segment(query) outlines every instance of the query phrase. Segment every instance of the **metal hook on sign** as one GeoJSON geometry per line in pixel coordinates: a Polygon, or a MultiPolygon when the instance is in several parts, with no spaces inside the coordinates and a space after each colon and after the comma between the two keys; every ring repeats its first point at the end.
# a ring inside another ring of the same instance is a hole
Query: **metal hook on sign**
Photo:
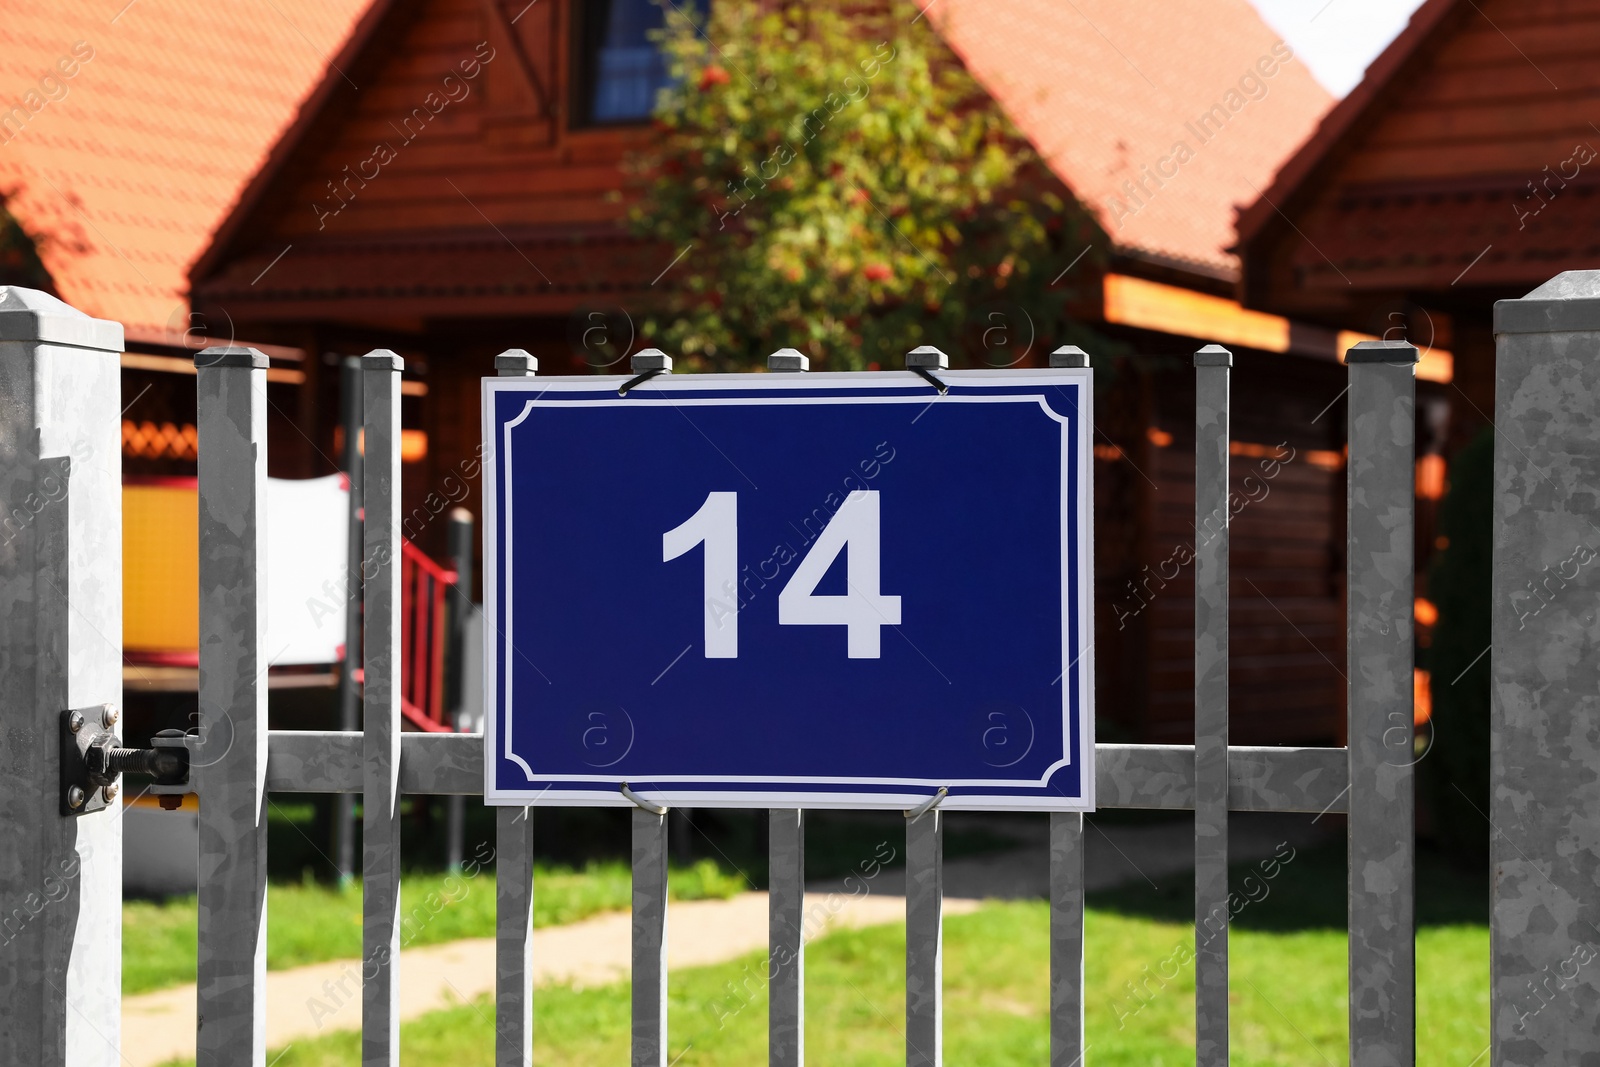
{"type": "Polygon", "coordinates": [[[646,799],[632,790],[626,782],[621,782],[620,787],[621,794],[642,809],[655,815],[663,815],[669,810],[667,806],[656,804],[646,799]]]}
{"type": "Polygon", "coordinates": [[[948,368],[948,358],[945,353],[932,346],[921,346],[906,354],[906,368],[919,376],[934,386],[942,396],[948,394],[948,385],[932,374],[933,369],[943,370],[948,368]]]}
{"type": "Polygon", "coordinates": [[[618,390],[619,396],[624,396],[633,388],[659,375],[666,373],[665,369],[652,369],[639,374],[620,386],[618,390]]]}
{"type": "Polygon", "coordinates": [[[949,787],[940,787],[938,791],[918,806],[905,812],[905,816],[908,821],[913,821],[937,807],[949,793],[949,787]]]}
{"type": "Polygon", "coordinates": [[[927,381],[935,387],[942,396],[948,394],[948,385],[936,377],[928,370],[922,367],[914,366],[908,368],[927,381]]]}
{"type": "Polygon", "coordinates": [[[624,396],[632,389],[658,375],[671,372],[673,368],[673,359],[658,349],[647,349],[633,355],[630,361],[630,368],[636,375],[618,388],[619,396],[624,396]]]}

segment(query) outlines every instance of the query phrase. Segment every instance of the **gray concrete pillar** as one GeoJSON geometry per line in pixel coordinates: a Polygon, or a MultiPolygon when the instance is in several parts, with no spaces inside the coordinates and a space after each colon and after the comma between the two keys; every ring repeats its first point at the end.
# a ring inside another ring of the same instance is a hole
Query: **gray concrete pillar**
{"type": "Polygon", "coordinates": [[[1600,1038],[1600,596],[1600,271],[1564,272],[1521,299],[1496,302],[1496,366],[1490,806],[1484,831],[1492,835],[1492,1064],[1499,1067],[1590,1063],[1600,1038]]]}
{"type": "Polygon", "coordinates": [[[120,324],[91,318],[45,293],[17,287],[0,287],[0,664],[0,1064],[107,1067],[119,1063],[122,839],[120,801],[80,818],[60,814],[60,713],[66,709],[121,702],[122,604],[122,538],[120,470],[120,324]]]}

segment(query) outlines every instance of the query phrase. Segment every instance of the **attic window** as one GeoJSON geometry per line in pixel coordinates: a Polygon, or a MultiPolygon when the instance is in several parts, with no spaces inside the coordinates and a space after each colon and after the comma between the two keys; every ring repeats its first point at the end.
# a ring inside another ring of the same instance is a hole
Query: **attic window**
{"type": "Polygon", "coordinates": [[[664,7],[655,0],[594,0],[583,5],[578,23],[578,52],[576,65],[575,116],[578,125],[599,125],[641,122],[649,118],[655,106],[657,91],[671,83],[666,61],[651,33],[664,27],[664,7]]]}

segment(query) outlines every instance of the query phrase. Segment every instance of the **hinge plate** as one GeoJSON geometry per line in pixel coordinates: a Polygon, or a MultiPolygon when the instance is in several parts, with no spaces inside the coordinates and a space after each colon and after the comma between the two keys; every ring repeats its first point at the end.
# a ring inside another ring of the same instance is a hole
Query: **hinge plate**
{"type": "Polygon", "coordinates": [[[62,711],[59,719],[60,741],[60,782],[59,799],[60,813],[64,816],[75,817],[103,810],[110,806],[103,788],[91,780],[85,754],[90,743],[98,737],[113,731],[116,715],[110,703],[62,711]]]}

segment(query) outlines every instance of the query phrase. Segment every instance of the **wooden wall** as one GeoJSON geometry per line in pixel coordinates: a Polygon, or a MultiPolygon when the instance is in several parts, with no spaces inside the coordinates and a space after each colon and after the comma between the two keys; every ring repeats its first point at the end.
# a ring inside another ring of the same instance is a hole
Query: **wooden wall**
{"type": "MultiPolygon", "coordinates": [[[[1341,743],[1344,714],[1344,440],[1343,366],[1274,355],[1236,351],[1232,383],[1232,457],[1229,480],[1235,504],[1230,543],[1230,736],[1234,744],[1341,743]]],[[[1130,732],[1149,742],[1186,743],[1193,738],[1193,567],[1187,563],[1196,541],[1194,505],[1194,373],[1183,356],[1149,359],[1148,376],[1153,408],[1143,457],[1146,507],[1139,553],[1141,563],[1132,583],[1103,583],[1099,595],[1109,602],[1111,620],[1101,619],[1102,634],[1126,626],[1144,648],[1145,698],[1130,732]]]]}
{"type": "Polygon", "coordinates": [[[501,228],[614,221],[621,214],[621,158],[648,133],[645,127],[567,130],[568,39],[573,0],[548,0],[528,6],[496,0],[434,0],[401,32],[371,83],[356,94],[340,125],[295,172],[285,210],[271,228],[274,236],[290,240],[323,237],[393,236],[397,231],[480,230],[486,218],[501,228]],[[349,200],[336,216],[320,216],[311,205],[340,209],[331,180],[349,200]],[[360,180],[393,152],[370,181],[360,180]]]}
{"type": "Polygon", "coordinates": [[[1293,193],[1278,192],[1287,219],[1272,221],[1245,249],[1253,306],[1340,318],[1344,328],[1373,330],[1358,314],[1375,298],[1406,296],[1437,308],[1469,312],[1503,296],[1521,295],[1560,270],[1591,267],[1600,253],[1600,140],[1593,99],[1600,93],[1600,0],[1486,0],[1456,4],[1293,193]]]}

